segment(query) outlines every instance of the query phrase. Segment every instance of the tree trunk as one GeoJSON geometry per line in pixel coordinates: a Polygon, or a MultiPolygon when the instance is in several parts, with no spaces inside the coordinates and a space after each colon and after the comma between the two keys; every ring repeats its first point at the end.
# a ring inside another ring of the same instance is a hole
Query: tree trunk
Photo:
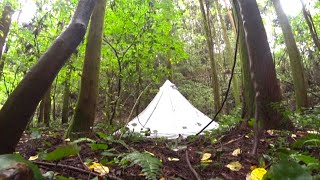
{"type": "Polygon", "coordinates": [[[67,136],[74,138],[88,135],[91,131],[91,127],[93,126],[95,118],[95,114],[97,103],[98,92],[99,84],[99,70],[101,54],[101,49],[103,29],[105,11],[106,7],[106,0],[98,0],[95,7],[91,17],[90,28],[88,33],[86,51],[81,82],[81,86],[80,93],[75,112],[74,118],[68,130],[67,136]]]}
{"type": "Polygon", "coordinates": [[[70,83],[72,71],[71,63],[69,62],[66,72],[64,84],[64,89],[63,100],[62,115],[62,119],[61,123],[64,124],[68,123],[69,111],[69,104],[70,88],[70,83]]]}
{"type": "Polygon", "coordinates": [[[273,107],[274,103],[281,103],[281,96],[279,84],[277,82],[276,74],[269,45],[267,39],[266,31],[265,31],[256,0],[238,0],[240,8],[245,35],[246,44],[247,46],[250,64],[251,78],[254,85],[255,92],[256,116],[260,118],[255,120],[255,124],[257,124],[260,129],[282,129],[286,128],[289,129],[293,127],[292,123],[288,120],[286,120],[278,110],[273,107]]]}
{"type": "Polygon", "coordinates": [[[3,50],[4,46],[9,30],[11,23],[12,15],[14,11],[12,9],[10,5],[6,5],[4,8],[3,13],[2,11],[2,16],[0,20],[0,77],[2,76],[4,64],[4,60],[2,57],[3,50]]]}
{"type": "Polygon", "coordinates": [[[53,90],[52,101],[52,120],[55,121],[56,121],[56,102],[57,86],[59,76],[57,76],[57,79],[56,77],[53,90]]]}
{"type": "Polygon", "coordinates": [[[243,27],[243,23],[240,14],[239,15],[240,10],[239,6],[237,2],[233,1],[232,3],[234,11],[233,11],[236,16],[235,20],[237,21],[235,22],[241,21],[237,24],[239,24],[238,30],[240,31],[239,34],[239,49],[240,59],[242,74],[242,98],[243,96],[242,105],[242,115],[243,121],[241,125],[242,128],[245,128],[249,119],[254,118],[254,99],[255,95],[253,84],[251,79],[250,70],[250,66],[248,54],[247,47],[245,40],[245,36],[243,27]]]}
{"type": "Polygon", "coordinates": [[[43,121],[44,117],[44,103],[43,99],[42,99],[39,106],[38,111],[38,122],[37,122],[39,126],[41,123],[43,123],[44,119],[43,121]]]}
{"type": "MultiPolygon", "coordinates": [[[[216,2],[216,6],[217,6],[219,20],[221,23],[223,38],[224,41],[226,46],[226,50],[227,68],[230,69],[230,73],[231,72],[233,61],[233,52],[231,46],[230,41],[227,34],[227,28],[222,17],[221,9],[220,5],[217,0],[216,2]]],[[[239,107],[241,102],[240,101],[240,93],[238,76],[235,74],[233,75],[232,84],[232,91],[235,102],[236,107],[239,107]]]]}
{"type": "Polygon", "coordinates": [[[95,0],[80,0],[72,20],[67,29],[57,38],[49,49],[42,55],[40,59],[31,69],[22,80],[9,97],[0,111],[0,154],[10,153],[14,152],[16,146],[32,115],[41,99],[48,90],[54,79],[61,68],[69,58],[76,48],[81,42],[86,31],[87,25],[95,3],[95,0]]]}
{"type": "Polygon", "coordinates": [[[49,127],[50,125],[50,121],[51,105],[51,88],[49,88],[49,89],[46,93],[43,99],[44,103],[43,116],[43,121],[46,127],[49,127]]]}
{"type": "Polygon", "coordinates": [[[307,11],[303,2],[303,0],[300,0],[300,1],[302,5],[303,14],[306,21],[308,25],[311,35],[312,38],[314,42],[316,47],[317,47],[318,51],[320,51],[320,41],[313,22],[311,14],[307,11]]]}
{"type": "Polygon", "coordinates": [[[214,58],[214,47],[213,40],[211,32],[211,27],[210,22],[205,12],[203,0],[199,0],[201,12],[202,14],[204,26],[205,27],[206,37],[209,55],[211,69],[212,81],[213,92],[214,100],[214,108],[216,112],[219,108],[221,104],[220,101],[220,92],[219,87],[220,89],[219,82],[216,68],[216,64],[214,58]]]}
{"type": "Polygon", "coordinates": [[[283,33],[285,42],[290,60],[291,72],[292,75],[295,92],[296,102],[296,108],[299,112],[300,111],[302,107],[308,107],[308,103],[306,85],[304,74],[303,66],[301,60],[301,56],[297,47],[292,31],[289,21],[282,8],[279,0],[272,0],[274,5],[277,16],[283,33]]]}

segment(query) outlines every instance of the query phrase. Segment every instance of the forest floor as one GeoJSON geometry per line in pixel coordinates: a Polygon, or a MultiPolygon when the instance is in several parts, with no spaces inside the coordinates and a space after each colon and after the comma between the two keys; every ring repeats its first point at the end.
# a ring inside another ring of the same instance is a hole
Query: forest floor
{"type": "MultiPolygon", "coordinates": [[[[39,166],[42,173],[44,174],[49,171],[61,176],[79,179],[91,179],[95,177],[97,173],[90,171],[84,163],[88,161],[104,162],[111,172],[104,176],[108,179],[123,179],[127,180],[134,179],[145,179],[145,177],[141,172],[141,168],[137,165],[122,167],[114,161],[114,154],[128,153],[128,149],[151,153],[162,162],[161,175],[158,179],[187,179],[185,180],[197,179],[196,175],[202,179],[240,179],[246,179],[246,176],[251,172],[253,167],[264,166],[267,170],[271,164],[271,160],[268,161],[268,156],[272,155],[271,148],[277,146],[287,145],[306,135],[307,131],[299,130],[290,135],[279,131],[268,131],[263,134],[259,142],[257,159],[250,155],[253,145],[253,134],[252,130],[241,130],[235,128],[223,135],[218,136],[214,139],[210,139],[206,135],[191,139],[175,140],[170,141],[161,139],[156,140],[152,139],[141,139],[136,141],[131,138],[123,141],[126,143],[115,143],[118,141],[113,141],[108,144],[108,149],[114,150],[109,157],[106,154],[102,155],[106,150],[92,150],[88,143],[84,142],[79,143],[81,150],[76,156],[66,157],[57,161],[46,161],[38,159],[32,161],[39,166]],[[239,168],[226,167],[228,164],[238,161],[242,166],[239,168]],[[212,156],[207,160],[201,160],[204,153],[208,153],[212,156]]],[[[45,150],[49,152],[60,146],[67,144],[62,135],[62,131],[52,132],[46,130],[41,132],[41,136],[36,139],[29,133],[24,134],[16,150],[27,159],[45,150]]],[[[311,154],[315,157],[320,158],[320,148],[312,150],[311,154]]],[[[96,136],[91,138],[98,142],[102,140],[96,136]]]]}

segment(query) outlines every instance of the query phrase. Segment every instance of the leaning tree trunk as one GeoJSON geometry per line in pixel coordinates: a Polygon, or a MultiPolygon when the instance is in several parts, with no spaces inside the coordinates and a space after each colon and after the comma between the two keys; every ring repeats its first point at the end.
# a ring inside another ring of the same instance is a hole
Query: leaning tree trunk
{"type": "Polygon", "coordinates": [[[86,32],[88,22],[94,6],[95,4],[95,0],[80,0],[72,20],[67,29],[56,39],[52,45],[40,59],[31,69],[22,80],[6,101],[0,112],[0,154],[9,153],[14,152],[16,146],[32,115],[41,99],[48,90],[53,81],[59,71],[81,42],[86,32]]]}
{"type": "Polygon", "coordinates": [[[277,16],[283,33],[285,42],[290,60],[291,72],[292,75],[295,92],[296,104],[296,109],[300,112],[302,107],[308,107],[308,102],[306,84],[304,76],[304,72],[302,63],[301,58],[301,56],[296,44],[289,21],[282,8],[279,0],[272,0],[274,5],[277,16]]]}
{"type": "Polygon", "coordinates": [[[12,15],[14,11],[12,10],[11,6],[7,5],[4,8],[3,13],[2,11],[2,16],[0,20],[0,78],[3,72],[4,64],[4,59],[2,57],[3,50],[5,42],[6,39],[9,31],[9,28],[11,24],[12,15]]]}
{"type": "Polygon", "coordinates": [[[219,108],[221,103],[220,102],[220,92],[219,87],[220,89],[219,82],[216,68],[216,64],[214,58],[214,49],[213,38],[211,32],[211,28],[210,21],[207,17],[207,16],[205,12],[203,0],[199,0],[201,12],[202,13],[204,28],[205,26],[206,37],[209,55],[210,62],[211,68],[212,82],[214,101],[214,108],[216,112],[219,108]]]}
{"type": "Polygon", "coordinates": [[[259,140],[259,134],[262,129],[277,129],[292,128],[293,126],[289,120],[286,120],[278,110],[274,108],[274,104],[281,103],[281,96],[279,84],[277,82],[276,73],[269,45],[267,40],[267,36],[257,4],[256,0],[238,0],[244,29],[250,64],[251,78],[254,85],[255,93],[255,136],[252,154],[256,154],[257,147],[259,140]]]}
{"type": "Polygon", "coordinates": [[[81,86],[80,93],[75,112],[74,118],[69,128],[66,136],[74,138],[89,135],[95,119],[95,114],[97,103],[98,92],[99,82],[99,72],[101,53],[101,49],[103,30],[104,18],[106,6],[106,0],[98,0],[95,7],[91,17],[90,28],[88,33],[86,51],[81,82],[81,86]]]}
{"type": "Polygon", "coordinates": [[[315,27],[313,22],[311,14],[307,11],[303,2],[303,0],[300,0],[300,1],[302,5],[303,14],[306,21],[308,25],[311,35],[312,38],[316,47],[317,47],[318,51],[320,51],[320,41],[315,27]]]}

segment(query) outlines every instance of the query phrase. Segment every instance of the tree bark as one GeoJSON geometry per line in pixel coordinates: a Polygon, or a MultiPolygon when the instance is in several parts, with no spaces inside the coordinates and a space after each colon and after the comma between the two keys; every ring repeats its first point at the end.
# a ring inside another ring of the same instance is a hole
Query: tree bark
{"type": "Polygon", "coordinates": [[[239,51],[241,67],[242,75],[242,98],[243,96],[242,105],[242,115],[243,121],[241,125],[242,128],[245,128],[249,119],[254,118],[254,100],[255,94],[253,84],[251,79],[250,70],[250,66],[248,54],[247,47],[245,40],[245,36],[243,27],[243,23],[240,14],[239,15],[240,9],[238,3],[233,0],[232,3],[234,11],[233,11],[236,16],[235,21],[236,19],[236,24],[239,20],[241,22],[237,23],[239,24],[238,30],[240,31],[239,34],[239,51]]]}
{"type": "Polygon", "coordinates": [[[12,15],[14,11],[12,9],[10,5],[6,5],[4,8],[3,13],[2,11],[2,16],[0,20],[0,77],[2,76],[4,65],[4,58],[2,58],[2,55],[4,46],[9,30],[11,23],[12,15]]]}
{"type": "Polygon", "coordinates": [[[44,103],[43,116],[43,121],[46,127],[49,127],[50,126],[50,122],[51,118],[50,119],[51,109],[51,88],[49,88],[49,89],[46,93],[43,99],[44,103]]]}
{"type": "Polygon", "coordinates": [[[258,129],[289,129],[294,127],[291,122],[283,117],[281,113],[276,109],[273,106],[274,103],[281,103],[281,96],[279,84],[277,82],[276,74],[270,49],[267,39],[267,36],[257,4],[256,0],[238,0],[245,34],[245,38],[248,51],[250,65],[251,77],[254,87],[255,91],[256,117],[259,117],[259,119],[255,119],[255,123],[258,127],[258,129]]]}
{"type": "Polygon", "coordinates": [[[284,37],[285,42],[290,60],[291,72],[295,91],[296,107],[296,109],[300,112],[302,107],[308,107],[308,102],[306,86],[306,82],[305,82],[303,66],[301,60],[301,56],[296,44],[289,21],[282,8],[279,0],[272,0],[279,21],[284,37]]]}
{"type": "Polygon", "coordinates": [[[216,64],[214,58],[214,47],[213,40],[211,32],[211,25],[209,20],[207,16],[205,11],[204,6],[203,0],[199,0],[201,12],[202,13],[204,28],[205,26],[206,37],[209,55],[211,69],[213,93],[214,99],[214,108],[216,112],[219,108],[221,104],[220,99],[220,92],[219,87],[220,89],[219,82],[216,68],[216,64]]]}
{"type": "Polygon", "coordinates": [[[74,118],[70,126],[68,131],[67,136],[73,138],[90,135],[91,131],[91,128],[94,124],[98,93],[99,83],[99,74],[101,53],[101,49],[103,30],[104,18],[106,6],[106,0],[98,0],[93,11],[90,24],[90,28],[88,33],[86,51],[81,82],[81,86],[80,93],[75,112],[74,118]]]}
{"type": "Polygon", "coordinates": [[[80,0],[70,24],[66,30],[57,38],[49,49],[42,55],[40,59],[29,71],[6,101],[0,112],[0,154],[13,153],[16,146],[32,115],[41,99],[48,90],[53,81],[59,71],[75,50],[82,40],[85,34],[88,22],[94,6],[95,4],[95,0],[80,0]]]}

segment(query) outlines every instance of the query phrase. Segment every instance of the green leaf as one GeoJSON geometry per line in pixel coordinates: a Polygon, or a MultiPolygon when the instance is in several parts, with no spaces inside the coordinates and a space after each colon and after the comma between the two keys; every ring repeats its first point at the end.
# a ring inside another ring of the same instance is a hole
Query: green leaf
{"type": "Polygon", "coordinates": [[[98,137],[104,140],[106,140],[108,136],[109,135],[104,134],[106,133],[101,132],[97,132],[98,137]]]}
{"type": "Polygon", "coordinates": [[[288,159],[284,159],[279,162],[279,163],[272,165],[270,169],[264,177],[264,179],[281,180],[285,179],[296,180],[312,180],[312,177],[309,172],[302,168],[298,163],[293,161],[289,161],[288,159]]]}
{"type": "Polygon", "coordinates": [[[19,162],[26,164],[29,168],[33,171],[35,180],[42,180],[43,178],[40,171],[38,167],[29,161],[25,159],[19,154],[2,154],[4,155],[0,155],[0,171],[8,168],[12,165],[14,165],[14,163],[19,162]]]}
{"type": "Polygon", "coordinates": [[[320,135],[314,134],[308,134],[308,135],[302,138],[297,140],[296,142],[292,144],[292,147],[297,148],[301,148],[306,146],[315,147],[320,147],[320,135]]]}
{"type": "Polygon", "coordinates": [[[53,161],[62,159],[62,158],[70,156],[75,155],[82,149],[75,144],[70,144],[65,146],[59,147],[53,151],[49,153],[45,154],[43,154],[42,159],[44,160],[53,161]]]}
{"type": "Polygon", "coordinates": [[[135,151],[133,152],[128,154],[123,157],[120,162],[123,166],[126,166],[128,162],[131,162],[130,166],[135,165],[135,164],[140,166],[142,169],[141,173],[142,172],[145,175],[147,179],[157,179],[157,175],[159,175],[161,170],[162,164],[160,160],[155,157],[152,156],[148,153],[142,153],[135,151]]]}
{"type": "Polygon", "coordinates": [[[104,144],[97,144],[93,143],[91,144],[90,145],[91,149],[94,150],[104,150],[108,149],[108,145],[104,144]]]}
{"type": "Polygon", "coordinates": [[[57,176],[57,180],[75,180],[75,178],[71,177],[70,178],[62,176],[57,176]]]}

